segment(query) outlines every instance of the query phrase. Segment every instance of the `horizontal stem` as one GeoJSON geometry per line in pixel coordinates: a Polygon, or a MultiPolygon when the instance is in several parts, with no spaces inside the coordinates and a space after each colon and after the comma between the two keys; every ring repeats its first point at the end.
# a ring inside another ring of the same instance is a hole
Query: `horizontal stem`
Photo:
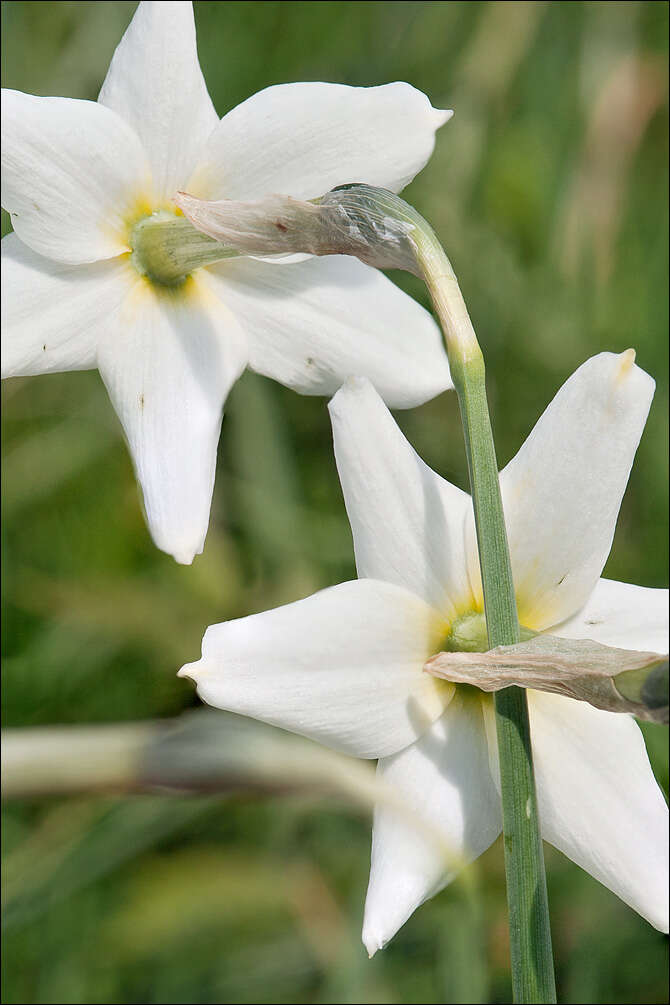
{"type": "Polygon", "coordinates": [[[159,723],[149,723],[90,726],[69,726],[2,730],[2,794],[4,799],[29,798],[34,796],[99,791],[123,791],[135,788],[139,781],[142,751],[160,735],[159,723]]]}
{"type": "Polygon", "coordinates": [[[219,711],[199,710],[173,719],[91,726],[57,726],[2,730],[1,760],[3,798],[14,799],[92,792],[151,792],[170,790],[174,793],[227,791],[240,788],[263,791],[325,790],[337,792],[369,808],[381,794],[371,767],[273,727],[219,711]]]}

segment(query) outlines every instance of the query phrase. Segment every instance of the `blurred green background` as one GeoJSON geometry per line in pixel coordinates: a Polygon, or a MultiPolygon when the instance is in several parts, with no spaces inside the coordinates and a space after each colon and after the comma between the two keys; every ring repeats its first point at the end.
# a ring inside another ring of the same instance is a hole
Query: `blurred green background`
{"type": "MultiPolygon", "coordinates": [[[[626,495],[606,575],[638,584],[667,586],[667,20],[667,3],[321,3],[195,3],[200,59],[219,114],[269,83],[314,79],[368,85],[407,79],[457,115],[438,137],[434,158],[405,194],[443,237],[487,357],[493,420],[501,465],[509,461],[560,384],[585,358],[602,350],[637,349],[639,364],[655,377],[659,387],[626,495]]],[[[480,859],[481,918],[474,919],[457,884],[420,909],[385,951],[368,962],[359,938],[369,859],[369,818],[340,801],[285,795],[180,798],[159,795],[30,800],[6,805],[4,817],[5,917],[4,1002],[356,1003],[503,1002],[510,998],[501,842],[480,859]]],[[[174,676],[181,663],[197,658],[205,625],[288,602],[354,575],[351,540],[337,479],[324,400],[303,398],[248,372],[231,393],[223,428],[211,524],[204,554],[186,569],[152,547],[143,522],[129,456],[100,379],[94,372],[7,381],[3,387],[4,723],[11,726],[103,722],[170,716],[197,705],[190,682],[174,676]]],[[[667,1000],[667,941],[588,875],[547,847],[548,880],[561,1002],[663,1002],[667,1000]]],[[[116,44],[135,9],[133,3],[4,3],[2,7],[3,84],[35,93],[95,98],[116,44]]],[[[467,478],[455,397],[447,394],[397,419],[427,463],[464,488],[467,478]]],[[[644,728],[654,768],[668,791],[667,730],[644,728]]],[[[420,284],[394,277],[425,303],[420,284]]]]}

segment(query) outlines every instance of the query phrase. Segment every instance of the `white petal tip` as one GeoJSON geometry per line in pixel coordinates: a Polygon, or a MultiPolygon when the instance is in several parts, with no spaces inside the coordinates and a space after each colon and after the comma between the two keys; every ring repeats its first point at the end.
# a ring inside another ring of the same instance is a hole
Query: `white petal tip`
{"type": "Polygon", "coordinates": [[[153,542],[161,551],[170,556],[180,565],[191,565],[195,557],[203,552],[204,540],[200,540],[197,544],[183,540],[180,542],[175,534],[161,527],[156,527],[153,513],[148,513],[147,521],[153,542]]]}
{"type": "Polygon", "coordinates": [[[451,109],[435,109],[434,107],[433,111],[435,115],[436,125],[436,129],[447,123],[453,116],[455,112],[451,109]]]}
{"type": "Polygon", "coordinates": [[[384,948],[384,944],[382,940],[380,940],[378,936],[374,936],[364,930],[362,938],[363,943],[368,954],[368,958],[372,959],[375,954],[380,950],[384,948]]]}
{"type": "Polygon", "coordinates": [[[198,668],[200,664],[200,661],[187,664],[181,667],[177,674],[178,677],[188,678],[197,683],[198,672],[198,668]]]}
{"type": "Polygon", "coordinates": [[[625,378],[631,371],[635,363],[636,357],[636,353],[633,348],[629,348],[619,355],[619,367],[617,375],[618,379],[621,380],[625,378]]]}
{"type": "Polygon", "coordinates": [[[196,547],[191,545],[178,548],[167,547],[161,548],[172,556],[178,564],[185,565],[191,565],[195,557],[202,554],[204,544],[200,544],[196,547]]]}

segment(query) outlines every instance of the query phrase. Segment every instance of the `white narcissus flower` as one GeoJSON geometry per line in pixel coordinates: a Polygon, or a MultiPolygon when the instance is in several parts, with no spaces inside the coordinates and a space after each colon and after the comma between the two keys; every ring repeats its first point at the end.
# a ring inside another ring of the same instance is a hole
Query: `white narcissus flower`
{"type": "MultiPolygon", "coordinates": [[[[406,806],[438,829],[455,853],[470,861],[485,850],[501,831],[498,764],[492,696],[437,680],[422,671],[426,660],[440,649],[486,649],[481,586],[470,497],[429,469],[412,449],[368,380],[349,380],[330,402],[336,457],[354,541],[359,578],[276,610],[210,627],[204,636],[201,660],[179,671],[195,680],[201,697],[213,705],[262,719],[361,757],[379,757],[379,775],[400,790],[406,806]]],[[[636,650],[667,651],[668,619],[667,592],[599,579],[611,546],[619,508],[653,394],[654,381],[636,365],[631,350],[620,357],[606,352],[587,361],[561,388],[514,459],[500,475],[520,621],[529,630],[636,650]]],[[[640,730],[631,716],[601,711],[574,699],[528,690],[541,825],[544,838],[593,875],[658,928],[668,931],[667,868],[667,806],[651,770],[640,730]]],[[[437,848],[390,809],[379,806],[375,815],[363,937],[370,954],[384,945],[419,905],[453,878],[437,848]]]]}
{"type": "Polygon", "coordinates": [[[451,114],[433,109],[425,95],[403,82],[365,89],[324,83],[294,83],[266,88],[218,120],[199,67],[191,3],[141,3],[113,58],[97,102],[3,91],[2,157],[3,204],[10,213],[15,233],[3,239],[3,377],[98,367],[125,430],[143,494],[148,524],[156,544],[186,564],[202,549],[208,523],[223,405],[231,386],[247,365],[305,394],[332,394],[350,373],[368,375],[389,405],[414,407],[452,385],[439,333],[430,315],[381,274],[350,258],[310,259],[289,265],[239,258],[194,271],[186,281],[170,286],[153,281],[135,267],[139,223],[155,213],[176,220],[172,196],[182,187],[203,198],[253,200],[275,193],[313,199],[337,185],[359,180],[400,191],[424,165],[433,151],[435,132],[451,114]]]}

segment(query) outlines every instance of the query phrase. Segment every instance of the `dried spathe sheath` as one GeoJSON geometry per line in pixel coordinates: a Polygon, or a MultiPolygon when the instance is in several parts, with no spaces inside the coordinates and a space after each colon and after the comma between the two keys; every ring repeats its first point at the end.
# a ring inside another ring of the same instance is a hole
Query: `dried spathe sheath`
{"type": "Polygon", "coordinates": [[[198,199],[184,192],[178,193],[174,201],[194,227],[228,247],[248,256],[278,256],[298,254],[325,255],[351,255],[369,265],[382,269],[395,268],[419,274],[414,246],[411,236],[417,225],[409,211],[405,220],[398,217],[397,198],[388,192],[389,207],[387,212],[383,204],[383,191],[362,185],[353,185],[335,189],[318,200],[304,201],[281,195],[272,195],[252,203],[229,200],[210,201],[198,199]]]}
{"type": "Polygon", "coordinates": [[[424,666],[428,673],[452,682],[473,685],[486,692],[494,692],[512,685],[560,694],[583,701],[606,711],[631,713],[642,719],[668,723],[668,655],[619,649],[586,639],[577,640],[565,639],[544,634],[513,646],[501,646],[484,653],[442,652],[435,655],[424,666]]]}

